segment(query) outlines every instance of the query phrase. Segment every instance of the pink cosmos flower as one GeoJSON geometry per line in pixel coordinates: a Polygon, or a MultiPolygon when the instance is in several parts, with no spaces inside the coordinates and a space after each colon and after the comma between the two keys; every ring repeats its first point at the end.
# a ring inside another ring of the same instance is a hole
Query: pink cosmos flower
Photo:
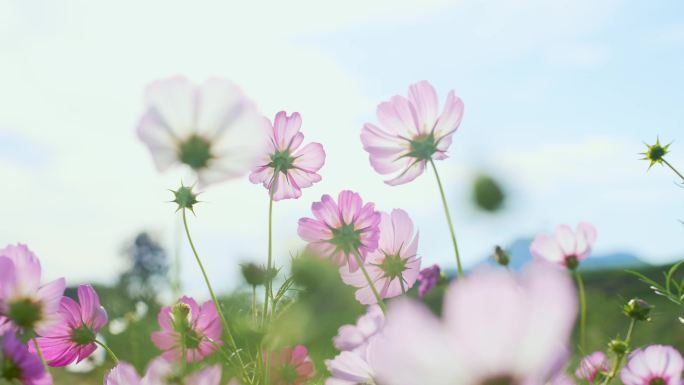
{"type": "Polygon", "coordinates": [[[178,366],[171,363],[160,357],[158,357],[150,362],[146,370],[145,376],[141,378],[138,374],[133,366],[127,363],[121,362],[105,375],[104,385],[219,385],[221,378],[221,369],[220,365],[213,365],[204,368],[179,379],[178,366]]]}
{"type": "Polygon", "coordinates": [[[259,155],[267,144],[268,121],[262,116],[254,105],[235,84],[223,79],[212,78],[197,86],[184,77],[177,76],[157,81],[148,86],[145,97],[146,107],[137,128],[138,137],[149,148],[158,171],[162,172],[178,164],[185,165],[197,174],[198,183],[202,186],[242,176],[251,170],[257,164],[259,155]]]}
{"type": "MultiPolygon", "coordinates": [[[[364,265],[370,277],[381,298],[391,298],[403,294],[414,285],[419,273],[421,258],[417,258],[418,233],[414,234],[413,222],[405,211],[400,209],[395,209],[389,214],[382,212],[379,226],[380,236],[377,249],[367,255],[364,265]]],[[[378,303],[369,284],[362,271],[357,270],[353,272],[346,266],[341,266],[340,271],[342,280],[349,285],[359,288],[356,292],[356,299],[363,304],[368,305],[378,303]]]]}
{"type": "Polygon", "coordinates": [[[60,323],[54,326],[41,335],[37,340],[45,359],[51,367],[59,367],[68,365],[75,361],[79,362],[88,357],[97,349],[95,342],[96,335],[107,322],[107,313],[100,303],[98,295],[90,285],[80,285],[77,290],[79,303],[68,297],[62,297],[59,312],[62,319],[60,323]]]}
{"type": "Polygon", "coordinates": [[[371,385],[375,385],[375,373],[371,365],[368,361],[367,355],[363,353],[348,351],[343,351],[333,359],[325,361],[326,366],[331,375],[325,382],[325,385],[359,385],[357,384],[371,385]]]}
{"type": "Polygon", "coordinates": [[[369,342],[381,333],[385,323],[385,317],[383,312],[376,304],[368,307],[367,312],[358,319],[355,325],[344,325],[338,329],[338,333],[333,339],[333,343],[336,348],[341,351],[348,351],[365,352],[369,342]]]}
{"type": "Polygon", "coordinates": [[[476,385],[494,383],[541,385],[556,376],[562,368],[559,362],[567,357],[567,345],[572,331],[577,310],[574,287],[570,278],[560,270],[547,265],[534,265],[519,275],[496,269],[484,268],[452,283],[445,296],[442,320],[438,318],[423,305],[408,299],[401,299],[391,304],[382,338],[371,351],[371,361],[380,383],[384,385],[476,385]]]}
{"type": "Polygon", "coordinates": [[[427,293],[438,283],[441,278],[441,271],[440,267],[436,264],[421,270],[418,276],[419,283],[418,292],[418,296],[423,299],[427,293]]]}
{"type": "Polygon", "coordinates": [[[409,86],[408,98],[397,95],[385,102],[379,104],[376,112],[380,127],[370,123],[364,125],[361,135],[361,140],[365,149],[369,154],[370,163],[377,172],[383,175],[397,173],[394,177],[384,182],[390,185],[397,185],[410,182],[423,173],[428,161],[445,159],[447,151],[452,141],[452,136],[459,126],[463,115],[463,102],[451,90],[446,99],[444,107],[440,115],[438,98],[435,90],[426,80],[409,86]]]}
{"type": "Polygon", "coordinates": [[[577,225],[575,232],[568,226],[564,225],[557,226],[554,236],[538,235],[534,240],[530,246],[530,253],[538,260],[542,260],[562,265],[570,269],[576,269],[581,261],[587,258],[596,240],[597,232],[594,226],[586,222],[582,222],[577,225]]]}
{"type": "Polygon", "coordinates": [[[575,373],[578,378],[588,381],[590,383],[599,382],[598,380],[603,373],[607,373],[610,369],[610,363],[608,358],[605,353],[598,351],[585,356],[581,361],[575,373]]]}
{"type": "MultiPolygon", "coordinates": [[[[15,245],[10,245],[0,251],[0,316],[6,316],[14,327],[24,330],[35,331],[40,334],[55,324],[59,322],[58,310],[65,285],[65,279],[61,278],[41,286],[41,266],[37,257],[30,251],[26,245],[19,244],[15,245]]],[[[6,324],[3,328],[7,328],[6,324]]]]}
{"type": "Polygon", "coordinates": [[[346,190],[339,193],[337,203],[327,194],[322,196],[321,201],[312,204],[312,211],[315,218],[300,218],[298,224],[298,233],[301,238],[309,243],[311,251],[322,257],[330,258],[341,266],[347,263],[351,272],[356,271],[359,267],[355,257],[355,253],[363,262],[368,254],[377,248],[380,233],[378,225],[381,217],[372,202],[364,205],[360,194],[346,190]]]}
{"type": "Polygon", "coordinates": [[[300,132],[301,122],[300,114],[296,112],[288,117],[285,111],[281,111],[276,114],[271,133],[270,146],[262,157],[257,168],[252,171],[249,178],[252,183],[262,183],[265,188],[270,191],[274,180],[274,173],[278,171],[272,198],[276,201],[283,199],[298,198],[302,195],[301,189],[308,187],[321,180],[321,176],[317,173],[324,164],[326,155],[321,144],[317,143],[310,143],[300,148],[305,136],[300,132]]]}
{"type": "Polygon", "coordinates": [[[47,373],[38,356],[35,355],[28,351],[27,347],[19,341],[13,332],[8,332],[0,337],[0,380],[4,380],[10,383],[19,383],[25,385],[52,385],[52,377],[47,373]]]}
{"type": "Polygon", "coordinates": [[[165,351],[161,356],[170,361],[181,359],[183,346],[185,347],[187,362],[193,362],[200,361],[214,352],[222,345],[221,337],[222,329],[217,311],[212,301],[206,301],[200,307],[194,299],[184,296],[173,307],[167,306],[162,308],[158,315],[158,322],[162,330],[153,332],[151,336],[152,342],[160,349],[165,351]]]}
{"type": "Polygon", "coordinates": [[[568,375],[564,373],[560,373],[554,378],[550,381],[547,383],[550,385],[576,385],[576,383],[574,379],[568,375]]]}
{"type": "Polygon", "coordinates": [[[301,345],[298,345],[293,348],[287,348],[271,354],[270,359],[270,376],[272,385],[301,385],[305,383],[314,376],[315,372],[313,364],[309,357],[307,348],[301,345]]]}
{"type": "Polygon", "coordinates": [[[681,380],[682,370],[684,370],[684,360],[679,352],[671,346],[659,345],[652,345],[642,349],[637,349],[630,354],[628,362],[621,370],[620,377],[624,385],[681,385],[681,380]]]}

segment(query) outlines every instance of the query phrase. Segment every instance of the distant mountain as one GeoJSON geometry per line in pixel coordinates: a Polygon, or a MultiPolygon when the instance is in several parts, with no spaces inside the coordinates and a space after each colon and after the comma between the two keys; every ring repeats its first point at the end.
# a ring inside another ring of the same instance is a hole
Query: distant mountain
{"type": "MultiPolygon", "coordinates": [[[[629,253],[618,252],[606,255],[592,255],[581,263],[580,270],[596,270],[620,268],[636,268],[650,266],[649,264],[643,261],[634,255],[629,253]]],[[[517,270],[532,262],[533,258],[529,250],[532,238],[523,238],[515,240],[512,244],[504,248],[509,254],[511,258],[510,267],[512,269],[517,270]]],[[[495,265],[495,262],[491,256],[487,256],[484,260],[476,265],[495,265]]]]}

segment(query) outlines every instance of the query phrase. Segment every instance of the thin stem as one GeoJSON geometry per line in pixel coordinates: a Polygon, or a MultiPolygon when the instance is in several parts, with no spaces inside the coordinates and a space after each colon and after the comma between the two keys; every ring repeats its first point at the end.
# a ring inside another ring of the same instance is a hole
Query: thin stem
{"type": "Polygon", "coordinates": [[[663,158],[661,160],[677,175],[684,181],[684,175],[682,174],[676,169],[668,162],[663,158]]]}
{"type": "Polygon", "coordinates": [[[34,338],[33,341],[36,352],[40,360],[46,371],[46,373],[49,369],[49,368],[45,359],[43,355],[39,345],[37,339],[34,338]]]}
{"type": "Polygon", "coordinates": [[[117,364],[119,363],[119,359],[118,358],[112,350],[104,343],[98,340],[93,341],[98,345],[102,347],[108,354],[111,357],[115,364],[117,364]]]}
{"type": "Polygon", "coordinates": [[[257,322],[257,314],[256,295],[256,287],[254,284],[252,287],[252,310],[253,320],[256,325],[257,322]]]}
{"type": "Polygon", "coordinates": [[[230,330],[228,323],[224,315],[221,307],[214,292],[203,265],[196,249],[189,231],[187,220],[186,210],[182,209],[182,217],[185,230],[188,240],[197,263],[199,266],[213,302],[216,308],[229,340],[242,367],[244,370],[244,364],[238,350],[238,348],[230,330]]]}
{"type": "Polygon", "coordinates": [[[375,286],[364,265],[363,261],[358,253],[359,252],[353,252],[354,256],[359,267],[363,273],[375,297],[378,304],[383,311],[386,312],[386,306],[384,302],[380,296],[375,286]]]}
{"type": "Polygon", "coordinates": [[[627,351],[623,354],[618,354],[615,361],[614,365],[611,371],[606,378],[602,384],[603,385],[608,385],[617,375],[617,373],[621,366],[622,362],[624,358],[629,352],[629,346],[631,339],[634,327],[636,323],[636,319],[631,319],[631,320],[625,340],[625,343],[627,347],[627,351]]]}
{"type": "Polygon", "coordinates": [[[455,254],[457,266],[457,269],[459,277],[463,276],[463,271],[461,263],[459,251],[455,233],[454,228],[450,214],[442,183],[433,160],[431,158],[429,161],[431,165],[435,175],[439,189],[442,202],[445,214],[448,224],[455,254]]]}
{"type": "MultiPolygon", "coordinates": [[[[272,262],[272,223],[273,201],[273,188],[269,189],[269,200],[268,223],[268,250],[266,271],[266,275],[267,279],[265,283],[264,310],[262,318],[262,322],[265,324],[268,313],[269,300],[269,296],[271,289],[272,282],[270,278],[270,274],[272,262]]],[[[272,187],[273,187],[274,182],[272,182],[272,187]]]]}
{"type": "Polygon", "coordinates": [[[399,278],[400,285],[402,292],[402,294],[406,294],[406,291],[404,283],[403,275],[401,274],[400,273],[399,278]]]}
{"type": "Polygon", "coordinates": [[[580,350],[586,347],[586,320],[587,312],[586,301],[586,297],[584,285],[583,280],[578,270],[574,270],[574,275],[577,283],[580,306],[580,338],[579,336],[580,344],[580,350]]]}

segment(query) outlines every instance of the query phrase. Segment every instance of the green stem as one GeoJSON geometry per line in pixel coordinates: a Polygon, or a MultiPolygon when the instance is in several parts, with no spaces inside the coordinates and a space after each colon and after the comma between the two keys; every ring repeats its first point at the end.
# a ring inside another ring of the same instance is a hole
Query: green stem
{"type": "Polygon", "coordinates": [[[636,319],[631,319],[631,320],[625,340],[625,343],[627,347],[627,351],[623,354],[617,355],[614,365],[611,371],[601,385],[608,385],[617,375],[617,373],[621,366],[624,358],[629,352],[629,346],[631,339],[634,327],[636,323],[636,319]]]}
{"type": "Polygon", "coordinates": [[[403,276],[401,273],[399,276],[400,285],[402,292],[402,294],[406,294],[406,291],[404,283],[403,276]]]}
{"type": "Polygon", "coordinates": [[[258,316],[257,315],[256,295],[256,286],[252,286],[252,311],[253,321],[255,324],[256,326],[258,316]]]}
{"type": "Polygon", "coordinates": [[[182,208],[182,217],[186,235],[197,263],[199,266],[210,294],[212,300],[216,308],[224,328],[228,337],[228,339],[232,346],[243,370],[244,370],[244,364],[240,355],[239,350],[231,332],[227,321],[223,313],[222,308],[219,303],[209,280],[206,272],[199,256],[189,231],[187,220],[186,210],[182,208]]]}
{"type": "Polygon", "coordinates": [[[684,181],[684,175],[682,174],[676,169],[668,162],[663,158],[661,160],[677,175],[684,181]]]}
{"type": "Polygon", "coordinates": [[[431,158],[429,161],[431,165],[435,175],[439,189],[444,211],[445,213],[449,228],[455,254],[459,278],[463,276],[463,271],[455,233],[454,228],[450,214],[442,183],[433,160],[431,158]]]}
{"type": "Polygon", "coordinates": [[[46,373],[49,369],[49,368],[45,359],[43,355],[39,345],[37,341],[38,340],[34,338],[33,341],[36,352],[40,360],[46,371],[46,373]]]}
{"type": "Polygon", "coordinates": [[[580,306],[580,338],[579,336],[580,344],[580,351],[586,347],[586,318],[587,314],[586,297],[584,285],[583,280],[578,270],[574,270],[574,275],[577,283],[580,306]]]}
{"type": "MultiPolygon", "coordinates": [[[[268,313],[269,300],[269,296],[271,289],[272,282],[270,278],[270,274],[272,262],[272,224],[273,202],[273,188],[271,188],[269,192],[269,199],[268,222],[268,250],[266,271],[266,275],[267,279],[265,283],[264,308],[262,319],[262,323],[265,325],[268,313]]],[[[272,182],[272,186],[275,184],[272,182]]]]}
{"type": "Polygon", "coordinates": [[[386,312],[386,306],[384,302],[380,296],[375,286],[364,265],[363,261],[358,253],[359,252],[353,252],[354,256],[359,267],[363,273],[375,297],[378,304],[385,314],[386,312]]]}
{"type": "Polygon", "coordinates": [[[93,341],[98,345],[102,347],[108,354],[112,359],[114,361],[115,365],[119,363],[119,359],[118,358],[112,350],[104,343],[98,340],[93,341]]]}

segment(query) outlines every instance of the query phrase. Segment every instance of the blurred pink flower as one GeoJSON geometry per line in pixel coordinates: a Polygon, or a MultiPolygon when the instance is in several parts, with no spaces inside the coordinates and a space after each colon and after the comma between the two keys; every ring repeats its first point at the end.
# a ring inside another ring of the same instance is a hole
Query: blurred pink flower
{"type": "Polygon", "coordinates": [[[214,352],[222,345],[221,337],[222,329],[217,311],[212,301],[206,301],[200,307],[194,299],[184,296],[173,307],[167,306],[162,308],[158,315],[158,321],[162,330],[153,332],[151,336],[152,342],[160,349],[165,352],[161,356],[170,361],[181,359],[182,347],[185,346],[187,362],[193,362],[200,361],[214,352]]]}
{"type": "Polygon", "coordinates": [[[268,121],[260,114],[255,106],[236,85],[224,79],[212,78],[197,86],[185,77],[177,76],[156,81],[148,86],[145,96],[146,107],[137,128],[138,138],[148,146],[158,171],[163,172],[177,164],[183,164],[196,172],[199,184],[203,186],[244,175],[257,164],[259,155],[267,145],[268,121]]]}
{"type": "Polygon", "coordinates": [[[355,325],[344,325],[338,329],[338,333],[333,339],[333,343],[336,348],[341,351],[358,351],[365,352],[368,344],[373,338],[380,334],[384,326],[385,320],[384,314],[377,304],[368,307],[367,312],[358,319],[355,325]]]}
{"type": "Polygon", "coordinates": [[[409,182],[422,174],[429,160],[441,160],[447,158],[446,153],[452,141],[452,136],[459,126],[463,115],[463,102],[451,90],[446,99],[444,107],[440,115],[438,98],[435,89],[425,80],[409,86],[408,98],[397,95],[378,105],[376,113],[381,127],[366,122],[360,136],[365,150],[369,153],[370,164],[381,175],[399,173],[385,182],[390,185],[397,185],[409,182]]]}
{"type": "Polygon", "coordinates": [[[587,258],[597,238],[597,232],[594,226],[585,222],[579,222],[574,233],[568,225],[559,225],[556,229],[555,234],[551,236],[541,234],[536,237],[530,246],[530,251],[534,258],[562,265],[570,269],[575,269],[581,261],[587,258]]]}
{"type": "Polygon", "coordinates": [[[372,364],[380,383],[387,385],[449,385],[453,384],[470,385],[493,383],[514,383],[530,385],[540,385],[555,377],[562,367],[559,363],[567,356],[567,345],[572,331],[577,310],[574,287],[569,277],[560,270],[544,265],[534,265],[520,275],[506,271],[484,268],[454,282],[448,290],[444,302],[443,319],[438,319],[424,306],[409,299],[400,299],[390,306],[382,338],[370,352],[372,364]]]}
{"type": "Polygon", "coordinates": [[[157,357],[150,362],[146,370],[145,376],[141,378],[137,373],[134,367],[127,363],[121,362],[105,375],[104,385],[219,385],[221,378],[221,369],[220,365],[211,365],[183,377],[179,379],[179,366],[172,364],[161,357],[157,357]]]}
{"type": "Polygon", "coordinates": [[[61,319],[60,323],[54,326],[37,338],[42,354],[50,366],[57,367],[65,366],[75,361],[79,362],[91,355],[96,349],[95,339],[97,334],[107,321],[107,313],[100,303],[98,295],[90,285],[80,285],[77,290],[79,303],[68,297],[62,297],[59,312],[61,319]]]}
{"type": "Polygon", "coordinates": [[[376,384],[374,378],[375,374],[373,369],[369,363],[366,354],[357,352],[347,351],[343,351],[332,359],[324,361],[331,376],[325,380],[325,385],[359,385],[357,384],[372,385],[376,384]]]}
{"type": "MultiPolygon", "coordinates": [[[[379,226],[380,236],[377,249],[367,255],[364,265],[371,279],[381,298],[391,298],[400,295],[411,288],[417,279],[420,267],[421,259],[417,257],[418,233],[414,234],[413,222],[405,211],[400,209],[395,209],[389,214],[382,212],[379,226]]],[[[360,289],[356,291],[356,299],[363,304],[368,305],[377,303],[377,300],[362,271],[358,270],[351,272],[348,266],[341,266],[340,271],[343,282],[360,289]]]]}
{"type": "Polygon", "coordinates": [[[312,204],[312,212],[315,218],[300,218],[298,224],[298,233],[301,238],[309,243],[309,248],[320,257],[326,257],[331,259],[340,266],[347,264],[350,271],[356,271],[359,267],[354,254],[358,254],[361,260],[365,260],[367,254],[375,250],[380,236],[379,231],[380,213],[376,211],[373,203],[364,204],[360,194],[346,190],[339,193],[337,203],[327,194],[322,196],[321,201],[312,204]]]}
{"type": "MultiPolygon", "coordinates": [[[[58,312],[65,285],[65,279],[61,278],[41,286],[41,266],[37,257],[30,251],[26,245],[19,244],[17,245],[10,245],[0,251],[0,316],[6,316],[14,327],[27,331],[34,331],[40,335],[49,328],[59,322],[60,318],[58,312]]],[[[2,329],[7,329],[8,325],[3,325],[2,329]]]]}
{"type": "Polygon", "coordinates": [[[9,331],[0,337],[0,380],[5,380],[9,383],[17,383],[25,385],[52,385],[52,377],[45,369],[38,356],[28,351],[27,347],[18,340],[14,332],[9,331]]]}
{"type": "Polygon", "coordinates": [[[315,372],[313,364],[309,357],[307,348],[301,345],[298,345],[293,348],[289,348],[283,349],[277,352],[271,353],[270,358],[270,376],[272,385],[301,385],[305,383],[314,376],[315,372]]]}
{"type": "Polygon", "coordinates": [[[249,176],[251,183],[262,183],[264,187],[270,191],[274,177],[274,173],[277,169],[278,174],[272,198],[276,201],[283,199],[298,198],[302,195],[301,189],[308,187],[321,180],[321,176],[317,173],[324,164],[326,155],[322,145],[318,143],[310,143],[300,148],[305,136],[300,132],[301,122],[300,114],[296,112],[288,117],[285,111],[281,111],[276,114],[271,132],[270,145],[257,166],[249,176]]]}
{"type": "Polygon", "coordinates": [[[576,385],[576,383],[574,379],[568,375],[564,373],[561,372],[547,383],[550,385],[576,385]]]}
{"type": "Polygon", "coordinates": [[[587,381],[592,384],[600,378],[601,373],[607,373],[610,369],[610,363],[608,358],[604,352],[597,351],[582,358],[576,371],[575,375],[579,378],[587,381]]]}
{"type": "Polygon", "coordinates": [[[440,267],[436,264],[433,265],[422,270],[421,270],[418,276],[419,283],[418,292],[418,296],[423,299],[427,293],[438,283],[441,278],[441,271],[440,267]]]}
{"type": "Polygon", "coordinates": [[[620,377],[624,385],[680,385],[682,370],[684,370],[684,361],[681,355],[677,350],[670,346],[660,345],[652,345],[642,349],[637,349],[630,354],[628,362],[621,370],[620,377]]]}

